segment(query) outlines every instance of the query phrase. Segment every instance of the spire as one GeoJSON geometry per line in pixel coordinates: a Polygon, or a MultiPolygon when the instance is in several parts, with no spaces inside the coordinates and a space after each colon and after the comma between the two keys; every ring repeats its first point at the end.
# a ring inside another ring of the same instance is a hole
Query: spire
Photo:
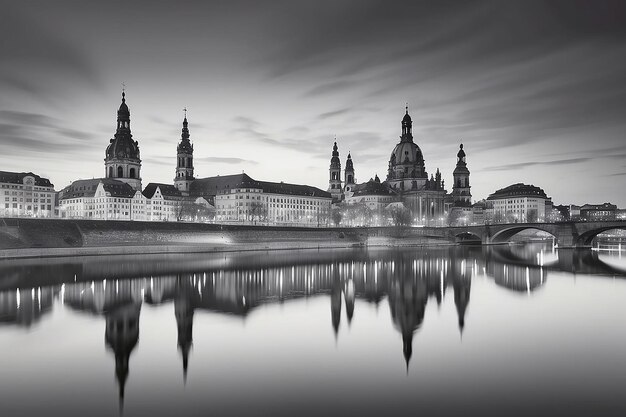
{"type": "Polygon", "coordinates": [[[402,120],[402,132],[401,141],[404,142],[411,142],[413,141],[412,130],[412,120],[409,114],[408,113],[408,102],[405,108],[405,114],[402,120]]]}
{"type": "Polygon", "coordinates": [[[188,142],[190,137],[190,133],[189,133],[187,116],[186,114],[187,110],[185,107],[184,112],[184,117],[182,131],[181,136],[181,140],[184,142],[188,142]]]}

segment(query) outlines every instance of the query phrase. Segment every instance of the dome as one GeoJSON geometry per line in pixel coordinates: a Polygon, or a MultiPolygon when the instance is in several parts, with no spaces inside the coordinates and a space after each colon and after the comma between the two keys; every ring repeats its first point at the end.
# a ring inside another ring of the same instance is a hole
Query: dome
{"type": "Polygon", "coordinates": [[[421,150],[418,145],[413,142],[399,142],[395,147],[391,154],[390,165],[392,166],[408,164],[412,165],[417,164],[423,165],[424,161],[423,156],[421,150]]]}
{"type": "Polygon", "coordinates": [[[138,142],[133,140],[130,128],[130,112],[125,100],[125,94],[123,91],[122,96],[122,102],[117,113],[117,129],[113,139],[110,140],[110,143],[106,149],[106,160],[117,159],[132,159],[139,160],[140,156],[138,142]]]}
{"type": "Polygon", "coordinates": [[[137,140],[134,142],[130,136],[121,136],[121,137],[116,134],[114,139],[111,139],[110,143],[106,150],[106,159],[140,159],[140,154],[137,140]]]}

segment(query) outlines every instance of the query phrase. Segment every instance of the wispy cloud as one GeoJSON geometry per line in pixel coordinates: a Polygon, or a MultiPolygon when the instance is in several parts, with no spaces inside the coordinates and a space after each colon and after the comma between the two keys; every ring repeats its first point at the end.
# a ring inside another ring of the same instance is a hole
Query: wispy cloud
{"type": "Polygon", "coordinates": [[[513,164],[505,165],[493,166],[475,170],[478,172],[487,171],[504,171],[524,169],[525,168],[535,166],[546,166],[565,165],[581,163],[591,160],[591,158],[575,158],[571,159],[566,159],[549,161],[517,163],[513,164]]]}

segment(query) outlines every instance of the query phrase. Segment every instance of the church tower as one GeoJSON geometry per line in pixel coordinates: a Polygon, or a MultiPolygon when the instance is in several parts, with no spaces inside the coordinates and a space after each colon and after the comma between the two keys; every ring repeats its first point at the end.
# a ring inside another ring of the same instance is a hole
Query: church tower
{"type": "Polygon", "coordinates": [[[184,195],[188,195],[191,183],[194,179],[193,156],[193,146],[190,141],[190,137],[185,108],[185,116],[183,122],[181,137],[181,140],[177,147],[177,162],[176,175],[174,179],[174,186],[184,195]]]}
{"type": "Polygon", "coordinates": [[[344,173],[344,192],[350,196],[352,195],[354,188],[356,180],[355,179],[353,163],[350,152],[346,161],[346,165],[344,173]]]}
{"type": "Polygon", "coordinates": [[[341,166],[337,144],[335,141],[334,143],[332,155],[329,172],[330,173],[329,186],[328,192],[331,194],[333,201],[340,201],[342,192],[341,181],[341,166]]]}
{"type": "Polygon", "coordinates": [[[142,187],[140,174],[141,162],[138,142],[133,140],[130,127],[130,112],[125,100],[125,92],[122,92],[122,102],[117,113],[117,123],[116,132],[105,152],[105,177],[128,183],[134,190],[141,191],[142,187]]]}
{"type": "Polygon", "coordinates": [[[469,207],[471,204],[471,197],[469,181],[469,177],[470,173],[467,167],[466,159],[466,155],[463,149],[463,144],[460,144],[460,149],[457,155],[457,162],[455,170],[453,172],[453,176],[454,180],[452,193],[454,201],[454,206],[459,207],[469,207]]]}

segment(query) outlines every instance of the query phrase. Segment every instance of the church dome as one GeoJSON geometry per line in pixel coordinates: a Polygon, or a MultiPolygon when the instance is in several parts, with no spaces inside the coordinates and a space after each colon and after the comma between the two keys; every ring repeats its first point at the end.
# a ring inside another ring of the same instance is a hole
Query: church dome
{"type": "Polygon", "coordinates": [[[413,142],[401,142],[396,145],[391,154],[390,161],[390,165],[392,166],[408,164],[418,164],[423,165],[424,161],[423,156],[421,150],[418,145],[413,142]]]}
{"type": "Polygon", "coordinates": [[[119,159],[130,159],[139,160],[140,156],[138,142],[132,139],[132,136],[130,126],[130,112],[125,100],[125,93],[122,93],[122,102],[117,112],[117,129],[114,138],[110,139],[110,143],[106,149],[106,160],[119,159]]]}
{"type": "Polygon", "coordinates": [[[120,137],[116,134],[115,138],[110,140],[110,143],[106,150],[106,159],[140,159],[140,154],[138,145],[138,141],[133,141],[131,137],[120,137]]]}

